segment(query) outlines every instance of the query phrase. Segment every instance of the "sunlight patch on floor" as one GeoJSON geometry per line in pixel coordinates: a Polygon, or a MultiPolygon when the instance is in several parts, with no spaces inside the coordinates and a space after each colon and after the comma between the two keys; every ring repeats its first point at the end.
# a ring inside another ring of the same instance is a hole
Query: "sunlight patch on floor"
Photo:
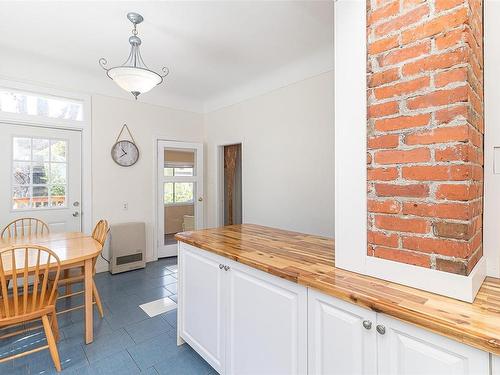
{"type": "Polygon", "coordinates": [[[177,304],[169,298],[167,297],[165,298],[159,299],[151,302],[140,305],[139,306],[143,311],[151,317],[153,317],[163,313],[167,312],[176,308],[177,304]]]}

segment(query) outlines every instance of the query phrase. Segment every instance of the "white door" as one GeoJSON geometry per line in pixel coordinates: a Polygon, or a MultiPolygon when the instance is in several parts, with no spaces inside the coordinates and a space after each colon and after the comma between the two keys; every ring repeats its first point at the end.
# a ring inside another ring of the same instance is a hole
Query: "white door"
{"type": "Polygon", "coordinates": [[[19,217],[33,217],[38,218],[48,223],[51,232],[66,231],[81,231],[81,133],[77,131],[31,126],[0,124],[0,174],[2,183],[0,187],[0,227],[19,217]]]}
{"type": "Polygon", "coordinates": [[[179,261],[179,290],[178,294],[179,302],[179,320],[178,325],[179,335],[219,373],[224,374],[225,338],[225,327],[226,323],[225,312],[225,274],[221,266],[223,258],[204,252],[181,242],[182,249],[179,261]]]}
{"type": "Polygon", "coordinates": [[[377,373],[377,358],[375,325],[376,321],[376,313],[374,312],[317,292],[309,289],[308,310],[309,355],[308,362],[310,375],[364,375],[377,373]]]}
{"type": "Polygon", "coordinates": [[[203,228],[203,145],[198,143],[191,143],[168,141],[158,141],[158,169],[157,173],[158,187],[157,210],[158,258],[173,256],[177,255],[177,242],[175,238],[175,233],[203,228]]]}
{"type": "Polygon", "coordinates": [[[480,375],[489,374],[489,354],[485,352],[432,333],[414,326],[386,316],[379,313],[377,324],[385,329],[385,334],[378,334],[378,353],[379,375],[386,375],[480,375]]]}
{"type": "Polygon", "coordinates": [[[227,270],[228,306],[227,317],[228,321],[227,333],[226,358],[227,374],[248,375],[290,375],[307,373],[307,289],[300,285],[272,276],[238,263],[226,260],[226,264],[231,267],[227,270]]]}

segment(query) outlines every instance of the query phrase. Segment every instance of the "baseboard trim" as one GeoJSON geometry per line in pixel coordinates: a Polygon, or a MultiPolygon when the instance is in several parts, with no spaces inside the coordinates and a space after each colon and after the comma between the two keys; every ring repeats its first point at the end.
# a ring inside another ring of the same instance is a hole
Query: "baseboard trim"
{"type": "Polygon", "coordinates": [[[480,288],[486,276],[486,262],[484,257],[478,262],[470,274],[466,276],[420,267],[373,257],[367,255],[366,260],[366,270],[364,274],[419,289],[471,303],[474,299],[480,288]]]}
{"type": "Polygon", "coordinates": [[[109,265],[107,263],[101,262],[103,263],[97,263],[96,268],[96,273],[108,272],[109,270],[109,265]]]}

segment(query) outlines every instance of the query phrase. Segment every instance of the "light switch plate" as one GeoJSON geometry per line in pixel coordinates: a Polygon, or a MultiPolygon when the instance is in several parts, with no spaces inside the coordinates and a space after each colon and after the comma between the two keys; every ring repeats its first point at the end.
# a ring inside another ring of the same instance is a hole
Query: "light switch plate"
{"type": "Polygon", "coordinates": [[[500,174],[500,146],[496,146],[494,147],[493,148],[493,154],[494,152],[493,159],[493,173],[496,174],[500,174]]]}

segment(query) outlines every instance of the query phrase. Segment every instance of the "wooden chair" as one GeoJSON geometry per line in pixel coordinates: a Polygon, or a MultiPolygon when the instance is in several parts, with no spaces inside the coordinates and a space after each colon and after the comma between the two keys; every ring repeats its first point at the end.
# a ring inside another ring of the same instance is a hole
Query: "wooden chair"
{"type": "MultiPolygon", "coordinates": [[[[40,351],[48,348],[56,369],[61,372],[61,367],[56,342],[59,338],[59,334],[55,306],[57,295],[57,283],[59,278],[61,266],[58,256],[48,248],[29,244],[6,247],[0,250],[0,285],[1,289],[0,308],[0,328],[4,329],[18,326],[42,319],[42,324],[47,340],[47,345],[6,357],[0,358],[0,363],[40,351]],[[10,279],[13,290],[9,290],[7,283],[10,279]],[[49,279],[49,273],[53,274],[53,281],[49,279]]],[[[0,338],[9,337],[25,332],[25,328],[15,332],[10,332],[0,338]]]]}
{"type": "Polygon", "coordinates": [[[36,218],[28,217],[23,218],[19,218],[11,222],[4,227],[0,233],[0,238],[5,238],[9,239],[21,236],[27,236],[41,234],[49,234],[49,228],[47,224],[41,220],[36,218]]]}
{"type": "MultiPolygon", "coordinates": [[[[71,287],[72,284],[80,283],[84,282],[84,268],[80,266],[75,268],[64,270],[64,275],[59,281],[59,286],[65,286],[65,294],[59,296],[58,299],[63,299],[85,293],[84,291],[72,292],[71,287]]],[[[109,231],[109,226],[106,220],[101,219],[95,226],[92,233],[92,237],[104,247],[105,242],[109,231]]],[[[93,303],[97,306],[100,317],[103,318],[104,314],[101,299],[94,281],[92,285],[94,299],[93,303]]],[[[84,305],[80,305],[78,306],[58,311],[58,314],[62,314],[68,312],[79,309],[84,307],[84,305]]],[[[93,272],[95,276],[95,268],[97,257],[93,261],[93,272]]]]}

